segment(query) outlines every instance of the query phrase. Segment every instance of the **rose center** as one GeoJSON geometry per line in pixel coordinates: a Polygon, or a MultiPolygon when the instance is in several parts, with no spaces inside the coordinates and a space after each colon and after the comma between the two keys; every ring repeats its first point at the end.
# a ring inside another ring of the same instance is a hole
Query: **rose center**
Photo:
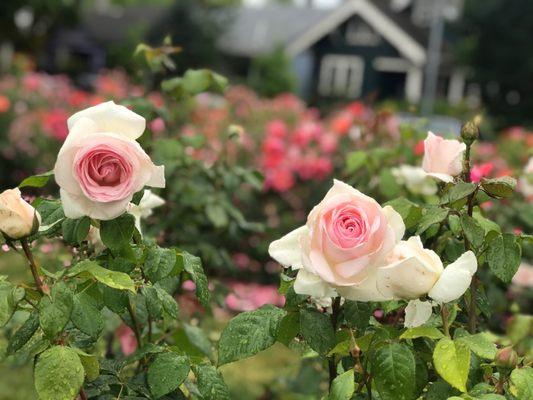
{"type": "Polygon", "coordinates": [[[343,248],[351,248],[363,242],[367,239],[369,227],[366,216],[359,208],[352,206],[346,206],[332,212],[328,226],[328,234],[334,243],[343,248]]]}

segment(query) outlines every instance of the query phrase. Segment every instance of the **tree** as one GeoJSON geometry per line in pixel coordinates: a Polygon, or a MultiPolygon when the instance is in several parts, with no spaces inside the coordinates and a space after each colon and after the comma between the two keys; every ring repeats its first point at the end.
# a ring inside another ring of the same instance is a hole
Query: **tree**
{"type": "Polygon", "coordinates": [[[467,0],[465,4],[464,17],[459,26],[459,33],[464,37],[459,47],[459,57],[462,62],[473,69],[473,79],[481,85],[483,101],[496,124],[501,127],[516,124],[533,125],[533,116],[531,112],[533,105],[533,48],[530,41],[533,36],[533,3],[529,0],[516,0],[511,3],[504,0],[467,0]]]}
{"type": "Polygon", "coordinates": [[[272,97],[281,93],[294,91],[296,86],[296,78],[291,69],[290,60],[286,55],[281,47],[277,47],[272,53],[255,58],[252,62],[251,66],[249,82],[250,86],[256,90],[262,96],[272,97]]]}

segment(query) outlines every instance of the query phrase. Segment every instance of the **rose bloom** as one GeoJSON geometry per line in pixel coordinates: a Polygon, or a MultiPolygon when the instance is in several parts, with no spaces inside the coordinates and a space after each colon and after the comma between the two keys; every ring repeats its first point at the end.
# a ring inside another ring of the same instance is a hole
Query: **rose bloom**
{"type": "Polygon", "coordinates": [[[430,195],[437,193],[437,187],[435,182],[431,178],[430,179],[422,168],[408,165],[400,165],[400,166],[392,169],[391,171],[396,180],[397,183],[403,185],[411,192],[415,194],[430,195]]]}
{"type": "Polygon", "coordinates": [[[41,218],[38,212],[28,203],[22,198],[19,188],[5,190],[0,195],[0,233],[11,239],[20,239],[28,236],[36,232],[40,224],[41,218]]]}
{"type": "Polygon", "coordinates": [[[70,218],[78,218],[85,216],[102,220],[110,220],[124,213],[134,194],[146,186],[165,187],[164,166],[155,166],[136,140],[145,130],[145,119],[125,107],[110,101],[78,112],[68,119],[69,134],[60,151],[54,169],[55,179],[59,186],[65,215],[70,218]]]}
{"type": "Polygon", "coordinates": [[[309,214],[306,225],[299,228],[271,244],[269,248],[269,254],[284,266],[291,266],[295,269],[300,269],[295,284],[295,290],[299,293],[322,297],[326,296],[333,291],[324,286],[315,293],[313,287],[317,283],[324,282],[335,287],[364,286],[377,266],[381,265],[386,256],[401,239],[406,228],[399,214],[390,206],[382,207],[374,200],[341,181],[335,180],[334,184],[325,197],[309,214]]]}
{"type": "Polygon", "coordinates": [[[456,140],[449,140],[435,135],[431,132],[428,132],[428,135],[424,142],[424,154],[422,166],[425,172],[429,175],[445,182],[452,182],[454,177],[460,174],[462,170],[462,166],[463,154],[466,149],[466,145],[456,140]]]}
{"type": "Polygon", "coordinates": [[[458,298],[466,291],[477,268],[477,261],[473,252],[468,251],[445,268],[438,255],[431,250],[425,249],[419,237],[412,237],[408,240],[400,241],[406,228],[401,217],[391,206],[382,207],[373,199],[340,181],[335,181],[333,186],[322,201],[309,214],[306,225],[295,230],[270,245],[269,254],[283,266],[298,270],[294,286],[294,292],[319,298],[341,296],[347,299],[359,301],[386,301],[396,299],[411,300],[406,321],[407,326],[419,326],[431,315],[432,303],[418,301],[418,298],[427,294],[434,300],[440,303],[450,302],[458,298]]]}

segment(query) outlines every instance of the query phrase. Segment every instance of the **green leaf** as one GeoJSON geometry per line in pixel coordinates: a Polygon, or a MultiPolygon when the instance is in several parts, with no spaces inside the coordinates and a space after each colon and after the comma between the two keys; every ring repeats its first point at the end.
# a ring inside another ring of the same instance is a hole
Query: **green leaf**
{"type": "Polygon", "coordinates": [[[228,323],[222,332],[218,346],[219,352],[219,365],[225,364],[245,358],[251,357],[259,352],[268,348],[274,344],[276,339],[280,323],[285,314],[285,311],[272,305],[266,305],[256,310],[239,314],[228,323]]]}
{"type": "Polygon", "coordinates": [[[100,373],[100,369],[98,359],[96,355],[89,354],[79,349],[75,348],[75,350],[79,357],[84,369],[86,378],[89,383],[97,379],[100,373]]]}
{"type": "Polygon", "coordinates": [[[353,151],[355,152],[348,153],[346,157],[346,172],[350,174],[356,171],[364,165],[366,164],[367,160],[367,156],[366,152],[360,151],[353,151]]]}
{"type": "Polygon", "coordinates": [[[354,371],[355,370],[351,369],[339,375],[333,380],[330,394],[328,400],[350,400],[355,390],[354,371]]]}
{"type": "Polygon", "coordinates": [[[73,245],[77,245],[87,238],[91,224],[91,220],[87,216],[79,219],[75,219],[65,218],[62,223],[62,232],[64,240],[68,243],[73,245]]]}
{"type": "Polygon", "coordinates": [[[448,210],[443,208],[437,207],[431,207],[426,209],[425,208],[422,218],[420,219],[418,228],[415,234],[419,235],[424,232],[434,224],[438,224],[445,220],[448,215],[448,210]]]}
{"type": "Polygon", "coordinates": [[[123,290],[128,290],[135,293],[135,284],[128,274],[121,272],[109,270],[100,266],[95,261],[85,260],[78,263],[67,272],[67,276],[74,276],[82,274],[88,274],[103,284],[112,288],[123,290]]]}
{"type": "Polygon", "coordinates": [[[210,365],[202,364],[194,367],[194,372],[197,379],[197,386],[200,393],[205,400],[231,400],[229,390],[220,373],[216,368],[210,365]]]}
{"type": "Polygon", "coordinates": [[[24,323],[13,335],[10,339],[7,349],[7,354],[13,354],[23,347],[32,337],[39,327],[39,318],[38,313],[35,309],[27,319],[24,323]]]}
{"type": "Polygon", "coordinates": [[[178,319],[178,304],[175,299],[162,288],[156,285],[154,287],[157,297],[163,306],[163,310],[174,319],[178,319]]]}
{"type": "Polygon", "coordinates": [[[488,245],[488,248],[486,258],[489,268],[494,274],[496,276],[505,283],[510,283],[520,264],[521,258],[521,248],[516,239],[515,235],[511,234],[497,235],[488,245]]]}
{"type": "Polygon", "coordinates": [[[119,250],[129,245],[135,228],[135,219],[133,215],[126,213],[112,220],[100,221],[100,235],[103,243],[112,250],[119,250]]]}
{"type": "Polygon", "coordinates": [[[467,383],[470,364],[470,350],[467,344],[461,341],[453,341],[446,337],[438,341],[433,353],[433,360],[435,368],[439,375],[451,385],[465,393],[466,391],[466,381],[467,383]]]}
{"type": "Polygon", "coordinates": [[[415,359],[411,350],[406,345],[395,343],[387,344],[377,349],[372,358],[372,372],[377,390],[383,400],[412,400],[414,397],[416,379],[416,368],[415,359]]]}
{"type": "Polygon", "coordinates": [[[277,336],[277,341],[287,346],[288,346],[298,333],[300,327],[299,323],[300,319],[298,312],[290,312],[281,320],[277,336]]]}
{"type": "Polygon", "coordinates": [[[438,329],[434,327],[424,326],[420,326],[418,327],[410,328],[405,331],[400,337],[400,339],[413,339],[422,337],[426,337],[432,339],[440,339],[444,337],[443,333],[438,330],[438,329]]]}
{"type": "Polygon", "coordinates": [[[451,189],[445,193],[441,200],[440,204],[444,205],[445,204],[453,203],[459,200],[462,200],[470,195],[476,190],[477,186],[476,184],[463,182],[460,182],[451,187],[451,189]]]}
{"type": "Polygon", "coordinates": [[[148,249],[146,259],[143,268],[145,275],[154,283],[168,276],[176,264],[176,252],[172,249],[166,249],[158,247],[148,249]]]}
{"type": "Polygon", "coordinates": [[[57,200],[39,199],[36,209],[41,216],[41,225],[39,228],[39,235],[49,235],[54,234],[60,230],[61,226],[60,221],[64,219],[65,217],[61,202],[57,200]]]}
{"type": "Polygon", "coordinates": [[[188,358],[171,352],[157,354],[148,368],[147,377],[148,385],[153,396],[157,399],[177,389],[187,377],[190,369],[188,358]]]}
{"type": "Polygon", "coordinates": [[[183,326],[185,334],[190,343],[198,349],[204,354],[210,358],[212,354],[212,350],[211,343],[207,337],[202,330],[198,327],[183,323],[183,326]]]}
{"type": "Polygon", "coordinates": [[[0,327],[3,327],[11,318],[16,309],[18,303],[24,296],[24,290],[15,286],[9,282],[5,281],[0,281],[0,327]]]}
{"type": "Polygon", "coordinates": [[[40,400],[72,400],[76,398],[83,383],[84,379],[84,370],[78,354],[72,348],[61,346],[54,346],[41,354],[36,362],[34,373],[35,387],[40,400]]]}
{"type": "Polygon", "coordinates": [[[475,248],[479,249],[483,243],[484,238],[485,234],[485,230],[481,227],[475,219],[465,214],[462,215],[460,220],[462,229],[465,235],[468,240],[475,248]]]}
{"type": "Polygon", "coordinates": [[[407,229],[414,227],[419,221],[422,216],[422,211],[421,207],[414,203],[404,198],[398,198],[393,200],[386,203],[385,205],[389,205],[395,209],[401,216],[407,229]]]}
{"type": "Polygon", "coordinates": [[[196,286],[195,293],[203,307],[209,307],[210,295],[207,278],[204,272],[200,258],[189,253],[184,251],[183,251],[178,254],[178,261],[186,272],[190,275],[192,279],[196,286]]]}
{"type": "Polygon", "coordinates": [[[74,296],[73,301],[73,305],[71,319],[75,327],[95,340],[98,338],[104,327],[104,321],[100,310],[95,306],[94,301],[90,297],[83,293],[81,293],[74,296]]]}
{"type": "Polygon", "coordinates": [[[487,338],[485,334],[481,333],[477,333],[479,334],[461,336],[457,341],[461,341],[467,344],[471,351],[480,357],[484,358],[488,360],[493,360],[496,355],[497,351],[496,345],[487,338]]]}
{"type": "Polygon", "coordinates": [[[31,187],[40,188],[46,185],[50,179],[50,178],[54,176],[54,175],[53,171],[48,171],[48,172],[41,174],[30,176],[26,178],[20,183],[18,187],[20,188],[27,187],[31,187]]]}
{"type": "Polygon", "coordinates": [[[510,376],[510,390],[513,395],[518,399],[533,399],[533,368],[529,367],[523,367],[525,368],[514,369],[510,376]]]}
{"type": "Polygon", "coordinates": [[[335,333],[329,317],[325,314],[321,313],[316,310],[302,310],[300,313],[300,331],[303,337],[311,348],[322,355],[326,354],[335,346],[336,342],[335,333]]]}
{"type": "Polygon", "coordinates": [[[47,337],[53,338],[62,331],[70,319],[73,306],[73,293],[63,282],[59,282],[52,287],[51,297],[43,296],[38,306],[39,314],[39,320],[41,328],[47,337]]]}
{"type": "Polygon", "coordinates": [[[115,313],[119,314],[124,311],[127,306],[129,302],[127,292],[105,286],[103,289],[103,300],[106,307],[115,313]]]}
{"type": "Polygon", "coordinates": [[[214,226],[216,228],[221,228],[227,226],[229,221],[228,215],[225,208],[221,204],[216,203],[210,204],[206,206],[206,210],[205,211],[207,216],[214,226]]]}
{"type": "Polygon", "coordinates": [[[512,196],[516,187],[517,182],[514,178],[507,176],[491,179],[487,178],[482,178],[481,183],[483,190],[488,194],[493,197],[500,198],[508,197],[512,196]]]}
{"type": "Polygon", "coordinates": [[[346,300],[343,306],[342,311],[342,316],[345,323],[350,327],[358,329],[363,329],[367,327],[372,313],[372,308],[371,303],[365,302],[361,302],[346,300]]]}

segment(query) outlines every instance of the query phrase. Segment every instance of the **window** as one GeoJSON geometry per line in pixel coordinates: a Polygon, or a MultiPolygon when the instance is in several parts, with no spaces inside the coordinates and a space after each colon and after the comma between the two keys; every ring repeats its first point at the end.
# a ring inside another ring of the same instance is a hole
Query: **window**
{"type": "Polygon", "coordinates": [[[355,98],[361,95],[364,71],[364,61],[361,57],[348,55],[327,55],[322,58],[320,70],[319,83],[318,91],[323,96],[340,97],[355,98]]]}

